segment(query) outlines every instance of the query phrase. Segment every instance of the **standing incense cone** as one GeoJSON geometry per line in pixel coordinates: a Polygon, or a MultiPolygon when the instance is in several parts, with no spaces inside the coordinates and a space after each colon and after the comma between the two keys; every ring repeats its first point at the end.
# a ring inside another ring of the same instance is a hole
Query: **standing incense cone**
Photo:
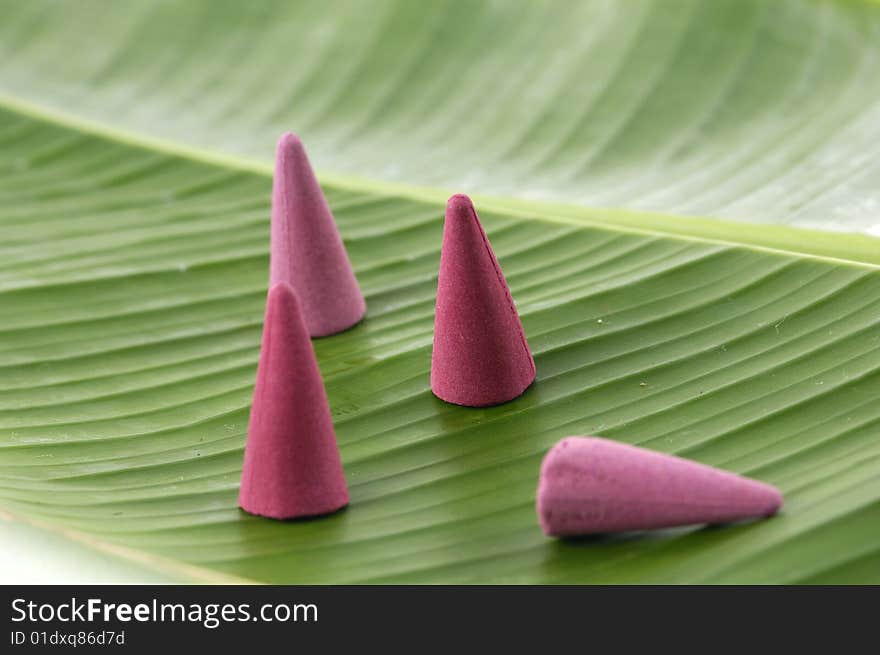
{"type": "Polygon", "coordinates": [[[522,394],[535,378],[535,366],[520,320],[505,279],[469,198],[463,195],[454,195],[447,202],[437,294],[431,376],[431,386],[434,394],[447,402],[473,407],[495,405],[509,401],[522,394]]]}
{"type": "Polygon", "coordinates": [[[567,437],[556,444],[543,459],[537,497],[537,510],[543,531],[550,536],[570,536],[609,532],[642,530],[703,523],[723,523],[774,515],[784,502],[779,491],[770,485],[688,460],[600,438],[590,437],[567,437]]]}
{"type": "Polygon", "coordinates": [[[271,287],[268,295],[261,351],[244,459],[238,505],[249,513],[280,519],[319,515],[335,511],[348,504],[349,497],[325,391],[309,336],[295,294],[286,283],[282,282],[271,287]]]}
{"type": "Polygon", "coordinates": [[[316,337],[330,335],[351,327],[364,317],[366,306],[327,201],[318,183],[301,142],[294,134],[286,133],[279,138],[276,150],[276,163],[273,187],[270,272],[270,287],[279,282],[287,282],[297,294],[310,335],[316,337]]]}

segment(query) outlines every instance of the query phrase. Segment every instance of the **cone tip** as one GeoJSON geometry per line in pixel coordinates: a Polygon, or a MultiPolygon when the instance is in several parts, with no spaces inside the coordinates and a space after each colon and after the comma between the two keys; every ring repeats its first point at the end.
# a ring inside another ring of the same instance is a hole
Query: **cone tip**
{"type": "Polygon", "coordinates": [[[470,198],[464,194],[455,194],[448,199],[445,214],[445,221],[462,223],[479,222],[475,208],[470,198]]]}
{"type": "Polygon", "coordinates": [[[784,502],[784,498],[781,492],[774,486],[764,483],[759,483],[766,487],[767,493],[767,505],[765,510],[762,515],[767,517],[775,515],[782,507],[784,502]]]}
{"type": "Polygon", "coordinates": [[[300,315],[301,320],[302,318],[300,303],[297,294],[289,283],[285,281],[278,281],[271,284],[267,295],[266,306],[268,312],[271,307],[283,306],[282,312],[287,313],[292,312],[300,315]]]}
{"type": "Polygon", "coordinates": [[[473,210],[474,208],[472,201],[466,194],[454,194],[447,200],[447,213],[452,212],[458,212],[464,210],[473,210]]]}
{"type": "Polygon", "coordinates": [[[303,145],[301,140],[297,135],[289,131],[282,134],[278,139],[276,148],[279,153],[285,150],[296,149],[302,149],[303,145]]]}
{"type": "Polygon", "coordinates": [[[295,297],[295,293],[288,282],[281,280],[272,283],[269,288],[268,295],[271,298],[287,295],[295,297]]]}

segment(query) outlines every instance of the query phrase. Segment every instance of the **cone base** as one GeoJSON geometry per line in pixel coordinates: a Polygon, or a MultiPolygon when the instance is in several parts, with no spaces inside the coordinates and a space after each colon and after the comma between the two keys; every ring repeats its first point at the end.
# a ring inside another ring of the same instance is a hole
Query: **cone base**
{"type": "Polygon", "coordinates": [[[433,385],[431,391],[437,398],[447,403],[459,406],[477,408],[493,407],[505,404],[514,400],[526,393],[535,381],[535,375],[519,390],[492,398],[488,398],[484,401],[475,401],[470,398],[464,398],[452,392],[448,392],[442,389],[435,388],[433,385]]]}
{"type": "Polygon", "coordinates": [[[328,505],[326,509],[319,507],[312,508],[308,510],[292,511],[276,511],[269,509],[257,507],[239,499],[239,508],[246,513],[264,518],[282,521],[304,520],[315,519],[328,516],[341,511],[347,508],[349,504],[349,500],[345,498],[344,502],[336,502],[328,505]]]}
{"type": "Polygon", "coordinates": [[[311,338],[322,338],[332,336],[353,329],[363,322],[366,317],[366,304],[362,300],[361,306],[354,316],[347,318],[343,321],[310,329],[309,333],[311,338]]]}

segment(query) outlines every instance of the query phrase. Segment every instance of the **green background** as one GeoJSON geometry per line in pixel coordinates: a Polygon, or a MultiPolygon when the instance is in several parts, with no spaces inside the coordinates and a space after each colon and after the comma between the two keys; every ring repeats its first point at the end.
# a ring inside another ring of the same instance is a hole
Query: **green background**
{"type": "Polygon", "coordinates": [[[6,552],[50,562],[61,575],[88,577],[101,567],[113,579],[299,582],[880,582],[880,329],[880,255],[872,232],[880,221],[880,5],[860,2],[632,2],[141,3],[0,3],[0,481],[6,552]],[[244,515],[235,506],[259,340],[267,274],[272,142],[287,128],[301,134],[317,167],[369,304],[367,321],[349,332],[315,341],[353,498],[349,510],[321,521],[276,523],[244,515]],[[768,522],[558,542],[542,536],[532,508],[540,457],[553,442],[568,434],[598,434],[727,468],[777,484],[787,496],[784,512],[768,522]],[[429,394],[428,374],[443,201],[451,190],[471,191],[517,303],[538,367],[537,383],[521,398],[502,407],[475,410],[446,405],[429,394]]]}

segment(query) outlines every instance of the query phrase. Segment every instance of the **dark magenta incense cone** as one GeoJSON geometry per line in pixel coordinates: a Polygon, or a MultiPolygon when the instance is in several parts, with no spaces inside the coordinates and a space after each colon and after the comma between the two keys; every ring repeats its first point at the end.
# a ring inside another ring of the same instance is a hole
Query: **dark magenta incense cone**
{"type": "Polygon", "coordinates": [[[330,513],[348,505],[349,497],[326,394],[312,346],[296,296],[288,284],[281,282],[271,288],[268,295],[259,365],[245,451],[239,498],[240,507],[250,513],[277,519],[286,519],[330,513]]]}
{"type": "Polygon", "coordinates": [[[436,305],[431,375],[431,386],[434,394],[447,402],[473,407],[496,405],[520,396],[535,378],[535,365],[515,306],[505,279],[472,204],[466,195],[454,195],[447,202],[436,305]]]}
{"type": "Polygon", "coordinates": [[[537,496],[537,510],[542,528],[549,536],[571,536],[610,532],[643,530],[706,523],[724,523],[774,515],[781,506],[784,498],[773,486],[699,463],[617,442],[595,437],[567,437],[556,444],[543,459],[537,496]]]}
{"type": "Polygon", "coordinates": [[[351,327],[362,319],[366,310],[366,305],[327,201],[312,169],[301,141],[292,133],[284,133],[277,143],[273,195],[271,238],[270,287],[279,282],[288,283],[297,294],[309,333],[313,337],[330,335],[351,327]]]}

